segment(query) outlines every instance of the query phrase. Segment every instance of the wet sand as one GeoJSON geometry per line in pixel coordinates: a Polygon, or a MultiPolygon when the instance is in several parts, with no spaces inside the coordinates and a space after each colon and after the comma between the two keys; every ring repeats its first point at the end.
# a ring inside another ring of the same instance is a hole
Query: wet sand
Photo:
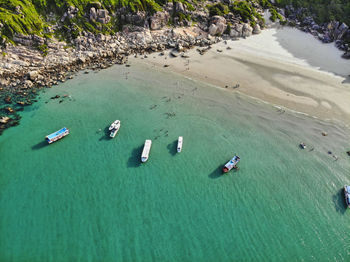
{"type": "Polygon", "coordinates": [[[348,125],[350,124],[350,83],[348,74],[350,74],[350,62],[341,58],[341,52],[335,48],[334,44],[323,44],[312,36],[292,28],[286,28],[280,29],[274,28],[265,30],[259,35],[255,35],[249,38],[235,41],[231,40],[214,45],[204,55],[200,55],[197,49],[193,49],[186,52],[187,57],[171,57],[168,51],[164,56],[157,54],[150,55],[147,59],[131,58],[130,63],[137,63],[142,62],[153,66],[183,74],[188,77],[230,89],[234,92],[239,92],[264,101],[326,120],[330,120],[348,125]],[[233,88],[238,84],[239,88],[233,88]]]}

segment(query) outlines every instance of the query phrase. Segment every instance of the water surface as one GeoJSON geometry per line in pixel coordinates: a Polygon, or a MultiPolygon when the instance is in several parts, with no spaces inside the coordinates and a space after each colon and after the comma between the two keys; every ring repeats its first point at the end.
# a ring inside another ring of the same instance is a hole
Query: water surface
{"type": "Polygon", "coordinates": [[[317,119],[284,111],[245,97],[231,89],[221,89],[142,65],[134,65],[130,68],[116,66],[97,73],[83,74],[74,79],[42,93],[40,101],[23,112],[21,125],[7,130],[0,138],[0,261],[257,261],[349,261],[350,224],[341,189],[344,184],[350,184],[349,159],[344,153],[349,145],[349,134],[347,129],[317,119]],[[236,152],[241,157],[240,170],[222,177],[220,169],[236,152]],[[46,135],[65,126],[71,130],[70,135],[49,146],[43,140],[46,135]],[[149,161],[141,166],[140,157],[144,140],[151,138],[153,142],[149,161]],[[116,138],[109,140],[107,130],[110,123],[117,119],[121,119],[121,128],[116,138]],[[176,154],[176,141],[179,135],[184,137],[183,152],[176,154]],[[309,146],[306,150],[299,149],[298,144],[303,141],[309,146]],[[63,97],[53,100],[49,98],[57,94],[63,97]],[[327,137],[322,136],[321,131],[329,132],[327,137]],[[340,157],[336,162],[333,155],[340,157]]]}

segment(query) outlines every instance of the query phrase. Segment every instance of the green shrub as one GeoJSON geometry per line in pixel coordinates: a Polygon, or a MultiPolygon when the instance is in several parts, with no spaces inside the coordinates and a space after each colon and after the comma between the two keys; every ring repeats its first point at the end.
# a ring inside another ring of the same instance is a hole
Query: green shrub
{"type": "Polygon", "coordinates": [[[229,13],[230,10],[229,10],[228,6],[223,4],[224,3],[217,3],[213,5],[207,5],[207,7],[209,11],[209,15],[212,16],[218,15],[220,16],[224,16],[224,15],[229,13]]]}

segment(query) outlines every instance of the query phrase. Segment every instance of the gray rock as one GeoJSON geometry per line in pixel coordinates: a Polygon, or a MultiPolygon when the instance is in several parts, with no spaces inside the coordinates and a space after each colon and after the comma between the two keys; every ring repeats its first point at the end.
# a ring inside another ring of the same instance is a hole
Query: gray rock
{"type": "Polygon", "coordinates": [[[226,19],[224,17],[220,16],[213,16],[211,19],[211,24],[209,27],[209,34],[213,36],[218,35],[222,35],[226,29],[227,27],[226,23],[226,19]]]}
{"type": "Polygon", "coordinates": [[[165,26],[168,22],[170,18],[170,17],[169,13],[165,11],[166,12],[158,12],[153,15],[150,19],[150,29],[154,30],[158,30],[165,26]]]}
{"type": "Polygon", "coordinates": [[[231,29],[230,36],[233,37],[240,37],[242,36],[243,26],[242,24],[237,23],[233,25],[231,29]]]}
{"type": "Polygon", "coordinates": [[[211,24],[209,28],[209,34],[215,36],[217,33],[216,34],[217,30],[217,26],[215,24],[211,24]]]}
{"type": "Polygon", "coordinates": [[[15,7],[16,13],[17,14],[22,14],[22,10],[21,6],[17,6],[15,7]]]}
{"type": "Polygon", "coordinates": [[[344,23],[343,23],[335,30],[334,34],[334,38],[337,40],[343,39],[342,38],[346,33],[349,27],[344,23]]]}
{"type": "Polygon", "coordinates": [[[252,30],[252,28],[249,24],[245,23],[243,26],[242,32],[242,36],[244,37],[248,37],[252,35],[253,28],[252,30]]]}
{"type": "Polygon", "coordinates": [[[217,34],[222,35],[225,31],[227,27],[227,25],[221,22],[220,22],[216,24],[217,26],[217,34]]]}
{"type": "Polygon", "coordinates": [[[96,20],[97,18],[97,13],[95,8],[93,6],[90,10],[90,20],[96,20]]]}
{"type": "Polygon", "coordinates": [[[136,13],[129,13],[124,15],[125,22],[133,25],[142,26],[145,24],[146,20],[146,13],[144,12],[139,11],[136,13]]]}
{"type": "Polygon", "coordinates": [[[260,34],[261,32],[261,30],[259,24],[256,24],[253,29],[253,34],[260,34]]]}
{"type": "Polygon", "coordinates": [[[28,73],[28,76],[30,80],[35,81],[37,78],[39,74],[38,71],[32,71],[28,73]]]}
{"type": "Polygon", "coordinates": [[[185,9],[184,5],[180,2],[176,2],[175,6],[175,10],[176,12],[185,13],[185,9]]]}
{"type": "Polygon", "coordinates": [[[31,88],[33,86],[33,82],[29,80],[25,80],[24,83],[23,89],[24,88],[31,88]]]}
{"type": "Polygon", "coordinates": [[[99,9],[96,11],[97,15],[97,21],[103,24],[106,24],[110,22],[111,18],[109,15],[109,14],[108,10],[103,9],[99,9]]]}

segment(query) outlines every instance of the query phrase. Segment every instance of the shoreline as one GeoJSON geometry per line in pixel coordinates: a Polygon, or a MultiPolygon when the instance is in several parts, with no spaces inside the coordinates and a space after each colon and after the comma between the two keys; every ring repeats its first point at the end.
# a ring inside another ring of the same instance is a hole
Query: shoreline
{"type": "MultiPolygon", "coordinates": [[[[228,55],[225,49],[234,47],[233,43],[244,43],[257,36],[265,35],[276,28],[262,30],[262,34],[254,34],[247,38],[214,37],[197,27],[169,28],[153,31],[142,28],[137,28],[133,31],[125,31],[112,36],[86,34],[76,40],[76,50],[63,42],[52,41],[50,51],[46,57],[42,57],[39,51],[25,46],[10,46],[8,57],[12,62],[0,61],[3,68],[9,67],[0,74],[0,97],[4,106],[1,110],[3,114],[0,118],[0,134],[7,128],[19,124],[20,116],[17,112],[36,101],[38,91],[46,87],[51,87],[74,77],[75,72],[86,70],[98,70],[107,68],[115,64],[126,64],[129,57],[144,55],[143,59],[161,52],[169,54],[163,58],[169,58],[166,63],[162,63],[158,58],[153,64],[160,66],[171,66],[174,71],[193,78],[216,85],[226,87],[231,87],[235,79],[223,76],[214,76],[205,68],[198,66],[200,64],[207,64],[214,56],[218,56],[215,66],[221,67],[225,72],[225,67],[234,65],[238,68],[247,63],[251,64],[250,68],[265,66],[269,63],[279,63],[283,67],[286,63],[285,57],[281,59],[274,59],[268,54],[262,57],[260,52],[250,52],[244,49],[246,57],[228,55]],[[189,72],[182,72],[184,67],[170,59],[176,56],[181,56],[191,62],[189,72]],[[210,75],[203,77],[202,71],[210,75]],[[193,68],[197,63],[197,68],[193,68]]],[[[324,114],[331,119],[334,112],[337,118],[344,119],[347,126],[350,122],[350,108],[345,116],[341,110],[330,111],[336,104],[330,104],[326,101],[313,101],[309,98],[303,98],[296,94],[285,92],[279,88],[270,89],[259,93],[257,88],[239,88],[238,91],[266,102],[312,115],[313,108],[320,104],[322,109],[317,112],[316,116],[325,119],[324,114]]],[[[251,79],[252,75],[243,73],[237,82],[243,83],[247,87],[251,86],[246,79],[251,79]]],[[[311,39],[321,45],[325,45],[306,33],[295,29],[306,38],[311,39]]],[[[258,50],[269,44],[266,40],[263,44],[259,42],[254,48],[258,50]]],[[[348,60],[342,59],[339,54],[337,63],[341,60],[343,65],[348,60]]],[[[350,78],[348,77],[343,82],[348,83],[350,78]]],[[[243,49],[233,50],[241,53],[243,49]]],[[[293,72],[285,70],[284,73],[293,72]]],[[[306,66],[302,62],[300,66],[306,66]]],[[[276,65],[273,69],[277,69],[276,65]]]]}
{"type": "MultiPolygon", "coordinates": [[[[161,56],[157,54],[147,60],[143,59],[143,63],[147,63],[159,67],[165,67],[164,70],[171,70],[193,79],[209,83],[232,91],[241,93],[268,103],[319,118],[325,120],[331,120],[342,123],[348,127],[350,123],[350,106],[348,102],[350,98],[350,85],[344,72],[350,71],[350,65],[335,52],[331,46],[324,45],[309,35],[295,29],[265,29],[262,34],[238,41],[225,41],[214,45],[204,55],[200,55],[197,51],[193,49],[187,52],[185,57],[172,57],[171,55],[161,56]],[[298,58],[279,43],[279,39],[274,35],[278,34],[290,34],[288,38],[294,38],[296,42],[305,43],[300,38],[312,38],[315,42],[309,45],[320,44],[314,48],[315,54],[306,54],[313,62],[312,66],[307,59],[298,58]],[[331,72],[324,71],[317,68],[322,66],[322,56],[317,56],[328,51],[328,61],[340,65],[331,72]],[[349,66],[341,69],[341,66],[349,66]]],[[[137,58],[130,58],[129,62],[140,62],[137,58]]]]}

